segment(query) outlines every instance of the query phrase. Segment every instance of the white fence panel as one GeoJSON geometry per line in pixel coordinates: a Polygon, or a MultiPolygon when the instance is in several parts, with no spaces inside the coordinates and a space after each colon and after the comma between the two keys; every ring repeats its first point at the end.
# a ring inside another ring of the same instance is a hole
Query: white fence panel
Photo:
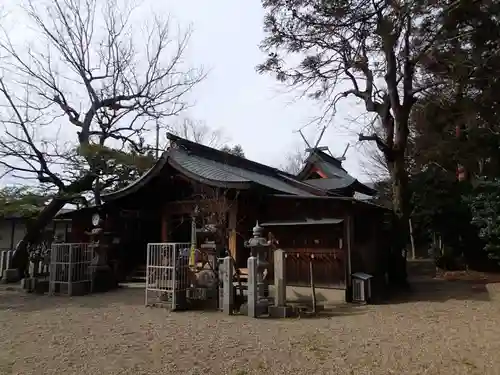
{"type": "Polygon", "coordinates": [[[93,257],[93,247],[87,243],[59,243],[57,244],[52,244],[50,260],[49,289],[49,295],[57,294],[78,295],[86,294],[90,291],[91,277],[90,265],[93,257]]]}
{"type": "Polygon", "coordinates": [[[182,309],[186,308],[187,302],[187,294],[190,286],[189,273],[189,267],[190,243],[149,243],[147,247],[146,281],[145,298],[145,302],[146,306],[160,306],[169,308],[173,310],[182,309]]]}

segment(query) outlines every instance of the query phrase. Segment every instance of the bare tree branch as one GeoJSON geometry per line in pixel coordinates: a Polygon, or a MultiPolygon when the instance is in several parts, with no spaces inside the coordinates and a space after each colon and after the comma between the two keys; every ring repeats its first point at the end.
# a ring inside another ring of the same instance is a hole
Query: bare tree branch
{"type": "Polygon", "coordinates": [[[0,172],[3,177],[8,176],[26,180],[36,179],[48,189],[55,188],[54,200],[41,212],[39,218],[28,229],[15,262],[22,268],[28,243],[36,240],[41,230],[65,203],[92,191],[98,204],[102,188],[114,188],[128,178],[133,178],[145,168],[130,166],[144,159],[151,159],[144,139],[159,121],[179,114],[189,106],[186,95],[206,76],[202,70],[191,68],[184,63],[184,54],[189,41],[190,30],[177,36],[172,34],[169,21],[156,17],[148,25],[145,36],[132,22],[136,8],[131,7],[120,9],[116,0],[27,0],[25,11],[30,21],[25,28],[34,28],[34,44],[16,45],[9,30],[0,27],[0,101],[0,172]]]}
{"type": "MultiPolygon", "coordinates": [[[[25,10],[39,34],[36,45],[26,48],[14,45],[7,30],[2,30],[4,34],[0,39],[0,52],[4,57],[0,62],[0,91],[5,103],[0,102],[0,120],[4,128],[0,140],[0,156],[4,167],[12,172],[17,171],[25,178],[34,173],[40,182],[52,184],[62,193],[70,187],[84,186],[77,183],[78,179],[115,178],[104,174],[107,161],[99,148],[141,152],[144,148],[144,136],[153,130],[152,123],[178,114],[187,108],[186,94],[205,77],[204,71],[184,66],[183,57],[191,34],[189,30],[176,39],[172,38],[170,21],[155,17],[147,30],[144,41],[139,39],[137,29],[133,30],[131,20],[136,8],[132,7],[120,9],[116,1],[78,0],[57,0],[49,4],[29,0],[25,10]],[[59,126],[67,135],[73,132],[75,138],[61,149],[60,141],[52,138],[54,128],[59,126]],[[24,96],[18,95],[22,91],[30,93],[24,96]]],[[[100,186],[107,186],[106,181],[100,181],[100,186]]]]}
{"type": "Polygon", "coordinates": [[[187,118],[182,121],[182,122],[175,124],[171,130],[172,132],[181,137],[192,141],[198,143],[206,145],[210,147],[219,149],[225,145],[228,141],[227,137],[225,137],[221,129],[212,129],[203,122],[197,121],[187,118]]]}

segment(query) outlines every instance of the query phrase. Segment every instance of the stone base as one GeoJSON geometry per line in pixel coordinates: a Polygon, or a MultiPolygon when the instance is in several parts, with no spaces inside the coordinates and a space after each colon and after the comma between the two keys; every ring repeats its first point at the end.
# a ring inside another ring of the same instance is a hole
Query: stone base
{"type": "Polygon", "coordinates": [[[92,271],[92,283],[91,281],[92,288],[91,292],[95,293],[96,292],[105,292],[113,289],[118,286],[112,270],[106,266],[101,267],[95,267],[92,271]]]}
{"type": "Polygon", "coordinates": [[[2,278],[2,283],[6,284],[7,283],[13,283],[18,282],[20,281],[18,269],[7,269],[3,271],[2,278]]]}
{"type": "Polygon", "coordinates": [[[71,284],[71,294],[69,291],[68,284],[62,284],[56,285],[56,288],[55,293],[58,294],[72,296],[82,296],[88,294],[90,290],[90,286],[88,282],[82,282],[76,283],[76,282],[71,284]]]}
{"type": "Polygon", "coordinates": [[[35,284],[34,292],[38,294],[43,294],[48,293],[49,289],[49,281],[47,280],[37,280],[35,284]]]}
{"type": "Polygon", "coordinates": [[[31,293],[43,294],[48,292],[49,290],[49,281],[47,280],[41,280],[37,278],[25,278],[21,280],[21,288],[26,291],[26,292],[31,293]]]}
{"type": "Polygon", "coordinates": [[[246,302],[244,303],[240,306],[239,313],[243,315],[248,315],[248,305],[246,302]]]}
{"type": "Polygon", "coordinates": [[[275,318],[285,318],[297,316],[297,312],[296,311],[293,307],[289,306],[269,306],[269,316],[275,318]]]}
{"type": "MultiPolygon", "coordinates": [[[[256,310],[256,317],[268,315],[268,310],[270,306],[270,304],[266,301],[261,301],[257,303],[256,310]]],[[[240,313],[244,315],[249,315],[248,303],[246,302],[241,305],[241,306],[239,310],[240,313]]]]}
{"type": "Polygon", "coordinates": [[[33,292],[36,286],[36,278],[23,278],[21,281],[21,288],[27,292],[33,292]]]}

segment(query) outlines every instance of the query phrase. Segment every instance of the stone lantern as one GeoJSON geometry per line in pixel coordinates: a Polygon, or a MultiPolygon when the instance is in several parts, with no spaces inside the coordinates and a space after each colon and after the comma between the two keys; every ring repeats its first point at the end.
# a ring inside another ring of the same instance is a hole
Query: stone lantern
{"type": "Polygon", "coordinates": [[[255,227],[253,229],[253,237],[245,243],[246,247],[250,248],[250,256],[247,263],[248,269],[248,316],[255,317],[268,313],[269,301],[267,297],[268,287],[268,280],[266,279],[267,271],[269,264],[265,258],[265,257],[269,250],[270,246],[266,238],[263,237],[263,229],[257,222],[255,227]]]}
{"type": "Polygon", "coordinates": [[[89,237],[90,241],[90,245],[93,249],[93,257],[90,263],[91,281],[91,292],[97,292],[106,291],[116,287],[116,281],[113,273],[108,263],[109,233],[104,231],[104,221],[100,218],[99,214],[94,214],[92,218],[92,225],[95,227],[89,232],[85,232],[89,237]]]}

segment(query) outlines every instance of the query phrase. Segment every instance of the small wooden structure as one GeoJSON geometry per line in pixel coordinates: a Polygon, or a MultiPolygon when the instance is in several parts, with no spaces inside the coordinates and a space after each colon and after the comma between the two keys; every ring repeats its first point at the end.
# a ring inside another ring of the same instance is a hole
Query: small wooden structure
{"type": "MultiPolygon", "coordinates": [[[[109,230],[118,236],[115,248],[111,252],[118,261],[121,274],[127,275],[140,265],[146,264],[147,243],[191,242],[193,216],[199,229],[208,225],[217,226],[217,236],[233,259],[243,277],[250,250],[243,245],[251,236],[252,228],[258,220],[269,236],[273,236],[286,253],[287,284],[309,286],[309,261],[313,254],[316,286],[347,289],[346,298],[351,300],[352,272],[366,272],[374,275],[374,284],[383,282],[387,268],[387,247],[382,241],[385,236],[381,232],[386,212],[384,208],[352,198],[357,191],[372,196],[375,192],[352,177],[342,167],[340,161],[319,150],[312,150],[303,170],[295,176],[264,165],[168,134],[171,144],[169,148],[146,174],[126,188],[101,196],[105,203],[101,207],[82,209],[72,214],[72,241],[84,241],[83,234],[88,229],[92,213],[98,209],[109,230]]],[[[270,253],[266,260],[272,264],[273,258],[270,253]]]]}

